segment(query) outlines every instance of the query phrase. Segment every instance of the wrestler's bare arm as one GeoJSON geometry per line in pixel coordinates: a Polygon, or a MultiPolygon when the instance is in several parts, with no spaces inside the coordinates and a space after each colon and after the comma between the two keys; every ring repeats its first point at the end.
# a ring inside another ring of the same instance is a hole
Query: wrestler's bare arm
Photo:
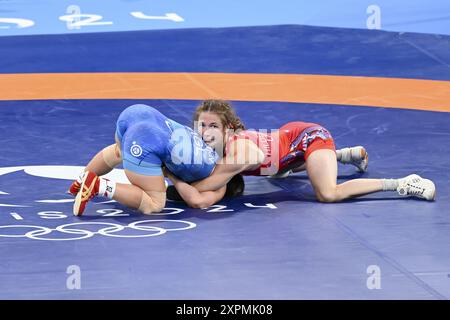
{"type": "Polygon", "coordinates": [[[216,203],[221,200],[224,196],[226,191],[226,186],[222,187],[217,190],[213,191],[207,191],[201,192],[191,185],[179,179],[171,173],[166,172],[166,176],[171,180],[181,197],[190,207],[197,208],[206,208],[216,203]]]}
{"type": "Polygon", "coordinates": [[[247,170],[252,170],[260,166],[264,160],[264,154],[255,143],[247,139],[238,139],[231,143],[227,156],[220,161],[216,166],[212,175],[198,182],[192,184],[199,191],[212,191],[217,190],[225,186],[234,175],[247,170]]]}

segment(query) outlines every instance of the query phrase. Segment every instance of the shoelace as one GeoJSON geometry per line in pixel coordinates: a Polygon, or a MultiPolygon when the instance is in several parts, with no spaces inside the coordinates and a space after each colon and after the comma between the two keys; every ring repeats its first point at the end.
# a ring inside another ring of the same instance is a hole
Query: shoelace
{"type": "MultiPolygon", "coordinates": [[[[423,195],[425,188],[424,188],[408,183],[407,186],[408,190],[408,194],[417,195],[423,195]]],[[[419,178],[412,181],[416,183],[420,182],[419,178]]]]}
{"type": "MultiPolygon", "coordinates": [[[[88,188],[85,186],[84,187],[82,200],[83,198],[83,201],[86,201],[86,193],[88,193],[90,188],[88,188]]],[[[89,201],[93,198],[98,194],[98,190],[97,192],[90,192],[90,194],[88,198],[87,196],[87,201],[89,201]]],[[[91,185],[94,185],[93,189],[94,188],[98,178],[95,178],[91,185]]]]}

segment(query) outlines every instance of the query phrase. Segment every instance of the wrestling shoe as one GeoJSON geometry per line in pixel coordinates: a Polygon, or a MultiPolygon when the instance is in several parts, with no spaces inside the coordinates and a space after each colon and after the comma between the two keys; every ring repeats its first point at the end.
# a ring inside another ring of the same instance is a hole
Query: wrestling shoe
{"type": "Polygon", "coordinates": [[[344,164],[350,164],[354,165],[357,169],[358,172],[366,172],[368,167],[368,154],[365,148],[361,146],[355,146],[357,147],[345,148],[342,149],[336,151],[341,153],[341,158],[340,162],[344,164]]]}
{"type": "Polygon", "coordinates": [[[83,174],[80,187],[80,191],[76,196],[73,208],[73,214],[76,216],[81,216],[83,213],[88,202],[99,193],[100,178],[96,174],[92,172],[87,171],[83,174]]]}
{"type": "Polygon", "coordinates": [[[71,184],[67,192],[68,193],[72,195],[72,196],[76,196],[79,191],[81,187],[81,179],[79,180],[77,179],[71,184]]]}
{"type": "Polygon", "coordinates": [[[425,179],[415,174],[413,174],[401,179],[398,179],[399,183],[397,190],[398,194],[402,196],[410,196],[425,199],[429,201],[433,201],[436,196],[436,192],[434,183],[430,179],[425,179]]]}

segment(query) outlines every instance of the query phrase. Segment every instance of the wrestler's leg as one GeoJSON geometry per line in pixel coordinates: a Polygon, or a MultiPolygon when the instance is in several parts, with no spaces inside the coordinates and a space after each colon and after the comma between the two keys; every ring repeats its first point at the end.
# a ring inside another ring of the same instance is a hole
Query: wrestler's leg
{"type": "Polygon", "coordinates": [[[104,175],[108,173],[115,167],[121,163],[122,161],[119,142],[116,143],[105,148],[96,154],[76,179],[69,187],[68,192],[74,196],[79,192],[83,176],[86,171],[94,172],[98,176],[104,175]]]}
{"type": "Polygon", "coordinates": [[[335,151],[328,149],[318,149],[311,153],[307,159],[306,164],[307,173],[315,191],[318,200],[322,202],[337,202],[352,197],[358,196],[383,190],[383,184],[381,179],[354,179],[338,185],[337,182],[337,163],[335,151]]]}
{"type": "Polygon", "coordinates": [[[136,209],[145,214],[149,214],[155,212],[159,212],[164,208],[166,199],[166,187],[163,175],[149,175],[139,174],[125,169],[125,173],[131,184],[114,183],[115,182],[96,175],[92,172],[86,171],[82,178],[81,189],[78,193],[75,199],[73,210],[74,215],[78,216],[82,215],[88,202],[94,197],[98,195],[113,199],[122,204],[131,208],[136,209]]]}
{"type": "Polygon", "coordinates": [[[112,198],[118,202],[131,208],[136,209],[145,214],[149,214],[153,212],[159,212],[164,208],[166,199],[166,190],[164,176],[147,176],[135,173],[125,169],[125,173],[132,185],[127,184],[117,183],[115,192],[112,198]]]}
{"type": "Polygon", "coordinates": [[[87,165],[84,171],[89,171],[93,172],[98,176],[104,175],[108,173],[122,162],[122,157],[121,159],[119,148],[117,143],[104,148],[104,149],[97,153],[87,165]]]}
{"type": "MultiPolygon", "coordinates": [[[[343,164],[351,164],[357,167],[359,172],[363,172],[367,171],[368,161],[368,154],[364,147],[360,146],[355,147],[348,147],[336,150],[336,157],[337,161],[343,164]]],[[[294,173],[301,172],[306,170],[306,161],[298,166],[292,169],[285,173],[284,172],[279,175],[279,177],[287,177],[289,174],[294,173]]]]}
{"type": "Polygon", "coordinates": [[[338,202],[350,198],[381,191],[397,191],[400,195],[407,196],[412,196],[429,200],[434,200],[435,196],[435,184],[430,180],[421,178],[420,176],[414,174],[400,179],[355,179],[347,181],[341,184],[337,184],[337,171],[336,154],[333,150],[327,149],[317,149],[308,156],[306,163],[308,176],[312,184],[318,200],[322,202],[338,202]]]}

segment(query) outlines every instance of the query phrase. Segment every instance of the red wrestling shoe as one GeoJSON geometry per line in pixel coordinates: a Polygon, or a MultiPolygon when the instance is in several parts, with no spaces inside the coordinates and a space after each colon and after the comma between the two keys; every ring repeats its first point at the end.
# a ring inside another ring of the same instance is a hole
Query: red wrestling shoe
{"type": "Polygon", "coordinates": [[[82,179],[84,172],[82,172],[77,176],[76,180],[72,183],[67,191],[67,193],[68,193],[75,197],[79,191],[81,187],[82,179]]]}
{"type": "Polygon", "coordinates": [[[82,180],[78,194],[76,196],[73,208],[73,214],[76,216],[81,216],[83,213],[88,202],[94,197],[98,194],[99,190],[100,178],[96,174],[92,172],[87,171],[82,175],[82,180]]]}
{"type": "Polygon", "coordinates": [[[81,187],[81,182],[80,182],[77,180],[75,180],[70,186],[67,192],[73,196],[76,196],[79,191],[81,187]]]}

